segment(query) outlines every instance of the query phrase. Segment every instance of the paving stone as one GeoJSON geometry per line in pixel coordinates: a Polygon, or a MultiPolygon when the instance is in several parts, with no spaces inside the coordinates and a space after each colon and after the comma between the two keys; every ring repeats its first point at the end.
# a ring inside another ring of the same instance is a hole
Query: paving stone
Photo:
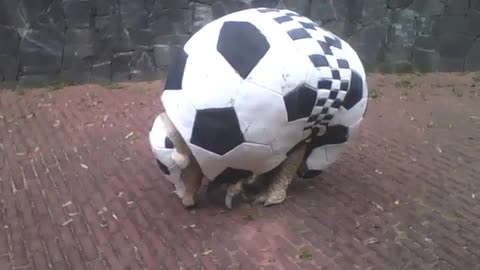
{"type": "MultiPolygon", "coordinates": [[[[74,86],[52,92],[47,90],[33,89],[22,96],[12,91],[0,91],[0,136],[1,142],[0,155],[10,166],[2,168],[2,180],[7,188],[2,190],[2,204],[5,208],[6,226],[0,232],[0,252],[8,252],[11,242],[15,247],[9,255],[0,255],[0,263],[11,268],[26,265],[41,269],[50,265],[54,269],[176,269],[181,267],[219,269],[254,268],[261,260],[267,269],[354,269],[358,268],[395,269],[399,266],[415,269],[432,269],[432,265],[445,269],[472,269],[480,258],[480,245],[474,243],[479,233],[476,190],[480,190],[480,184],[477,180],[479,151],[476,135],[480,131],[475,119],[464,115],[479,115],[478,91],[472,86],[474,75],[440,74],[368,75],[369,89],[376,89],[382,95],[370,99],[369,110],[356,139],[343,156],[322,176],[311,181],[293,181],[286,201],[280,205],[270,207],[252,206],[240,202],[228,211],[202,197],[200,204],[193,212],[185,210],[171,192],[171,185],[163,178],[151,156],[147,143],[149,122],[159,113],[158,93],[164,83],[160,81],[124,84],[125,89],[112,90],[116,84],[74,86]],[[26,178],[25,186],[15,176],[23,172],[26,178]],[[125,138],[132,130],[137,135],[125,138]],[[299,260],[300,256],[311,259],[299,260]]],[[[131,67],[150,67],[151,54],[131,54],[131,67]]],[[[56,79],[53,75],[20,76],[22,83],[56,79]]],[[[126,59],[116,57],[119,63],[126,59]]]]}

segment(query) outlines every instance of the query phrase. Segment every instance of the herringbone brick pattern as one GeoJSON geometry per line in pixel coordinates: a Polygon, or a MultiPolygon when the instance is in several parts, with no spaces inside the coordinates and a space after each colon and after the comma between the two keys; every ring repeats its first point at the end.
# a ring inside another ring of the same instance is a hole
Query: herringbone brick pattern
{"type": "Polygon", "coordinates": [[[480,106],[480,81],[474,75],[434,74],[425,76],[406,75],[396,76],[370,75],[369,82],[372,96],[366,121],[346,154],[317,180],[293,182],[286,203],[268,208],[240,204],[230,211],[203,198],[196,210],[186,212],[171,192],[171,186],[163,180],[148,148],[147,135],[155,116],[161,109],[158,97],[161,82],[133,84],[119,91],[90,85],[70,87],[58,91],[34,90],[23,96],[7,91],[0,92],[0,269],[71,270],[130,269],[377,269],[451,269],[480,270],[480,106]]]}

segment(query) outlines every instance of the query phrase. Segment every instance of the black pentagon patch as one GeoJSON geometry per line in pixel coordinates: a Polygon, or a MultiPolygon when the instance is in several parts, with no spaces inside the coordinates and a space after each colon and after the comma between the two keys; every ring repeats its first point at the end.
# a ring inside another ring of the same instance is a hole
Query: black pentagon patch
{"type": "Polygon", "coordinates": [[[311,113],[316,102],[317,95],[316,91],[304,85],[287,94],[283,99],[286,107],[288,118],[288,122],[293,121],[310,116],[311,113]]]}
{"type": "Polygon", "coordinates": [[[363,93],[363,82],[361,77],[357,72],[353,71],[352,72],[351,80],[350,84],[350,88],[347,93],[344,100],[343,105],[346,109],[350,109],[354,106],[362,99],[363,93]]]}
{"type": "Polygon", "coordinates": [[[240,169],[236,169],[228,167],[214,179],[214,182],[218,182],[215,184],[233,184],[244,178],[250,177],[253,173],[249,171],[240,169]]]}
{"type": "Polygon", "coordinates": [[[165,138],[165,143],[164,141],[165,145],[165,148],[172,149],[174,148],[174,145],[170,138],[166,137],[165,138]]]}
{"type": "Polygon", "coordinates": [[[162,172],[166,175],[170,175],[170,172],[167,166],[166,166],[157,159],[156,160],[157,166],[159,167],[162,172]]]}
{"type": "Polygon", "coordinates": [[[195,118],[190,142],[204,149],[220,155],[223,155],[244,142],[244,138],[234,108],[228,107],[230,108],[220,108],[197,110],[195,118]]]}
{"type": "Polygon", "coordinates": [[[334,126],[329,126],[323,136],[314,136],[311,144],[313,149],[314,148],[319,147],[325,145],[335,144],[339,144],[347,142],[349,135],[349,128],[341,125],[336,125],[334,126]]]}
{"type": "Polygon", "coordinates": [[[239,74],[244,80],[269,50],[270,46],[266,38],[253,24],[246,22],[237,22],[232,21],[224,23],[220,32],[217,45],[217,50],[239,74]]]}
{"type": "Polygon", "coordinates": [[[325,114],[324,115],[328,113],[329,109],[330,108],[326,107],[322,109],[321,114],[325,114]]]}
{"type": "Polygon", "coordinates": [[[164,89],[169,90],[181,90],[182,88],[182,84],[186,63],[188,56],[186,52],[182,49],[181,49],[176,56],[174,62],[170,65],[168,73],[166,82],[165,83],[164,89]]]}

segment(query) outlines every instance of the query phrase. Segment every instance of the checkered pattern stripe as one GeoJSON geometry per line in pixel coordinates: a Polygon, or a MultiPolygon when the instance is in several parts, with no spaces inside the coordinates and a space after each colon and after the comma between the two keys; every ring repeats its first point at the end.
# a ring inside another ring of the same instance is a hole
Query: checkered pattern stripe
{"type": "Polygon", "coordinates": [[[307,18],[289,10],[283,10],[268,8],[259,8],[258,12],[269,15],[280,25],[295,43],[300,50],[308,52],[310,61],[317,71],[317,102],[309,119],[305,130],[311,129],[316,126],[323,125],[327,126],[330,121],[341,106],[346,94],[350,87],[351,73],[349,62],[337,52],[342,49],[342,44],[339,38],[332,33],[320,28],[319,25],[307,18]]]}

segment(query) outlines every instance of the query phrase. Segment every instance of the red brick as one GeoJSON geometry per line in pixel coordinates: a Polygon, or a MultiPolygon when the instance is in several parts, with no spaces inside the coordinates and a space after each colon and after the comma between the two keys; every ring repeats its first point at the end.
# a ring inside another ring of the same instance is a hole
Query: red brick
{"type": "Polygon", "coordinates": [[[69,263],[72,269],[73,270],[87,270],[85,263],[85,261],[83,261],[77,249],[73,248],[67,248],[65,253],[66,253],[69,263]]]}
{"type": "Polygon", "coordinates": [[[88,269],[91,270],[106,270],[108,269],[104,264],[102,260],[94,260],[96,261],[89,262],[88,265],[88,269]]]}
{"type": "Polygon", "coordinates": [[[49,269],[48,263],[44,253],[42,252],[37,252],[39,251],[32,253],[31,256],[36,270],[45,270],[49,269]]]}
{"type": "Polygon", "coordinates": [[[7,255],[4,255],[0,256],[0,266],[1,264],[3,268],[4,266],[4,269],[11,269],[12,265],[12,264],[9,259],[7,255]]]}
{"type": "Polygon", "coordinates": [[[49,256],[50,261],[53,263],[59,262],[63,262],[64,261],[64,257],[62,252],[58,244],[53,237],[51,238],[46,238],[45,241],[49,256]]]}
{"type": "Polygon", "coordinates": [[[97,258],[98,254],[97,255],[97,250],[95,245],[91,238],[87,235],[82,235],[84,236],[79,236],[79,241],[81,249],[82,256],[85,260],[90,261],[91,261],[97,258]]]}
{"type": "Polygon", "coordinates": [[[8,235],[8,231],[4,229],[0,229],[0,256],[1,256],[9,252],[9,247],[8,238],[7,233],[8,235]]]}

